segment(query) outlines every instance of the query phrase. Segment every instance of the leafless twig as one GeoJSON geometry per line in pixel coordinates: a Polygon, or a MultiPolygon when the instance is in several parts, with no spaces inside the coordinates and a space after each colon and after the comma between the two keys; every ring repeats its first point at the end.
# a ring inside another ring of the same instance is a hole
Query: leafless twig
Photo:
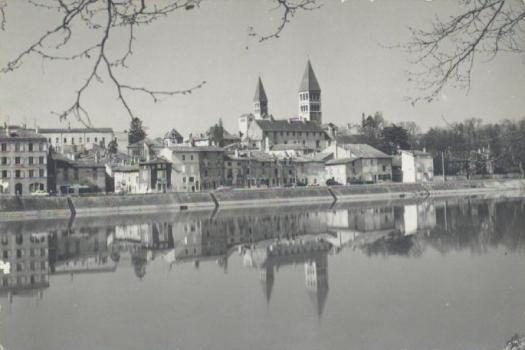
{"type": "Polygon", "coordinates": [[[417,67],[422,67],[422,70],[409,72],[409,81],[413,82],[421,94],[410,98],[412,104],[422,100],[430,102],[436,98],[447,84],[453,84],[468,90],[470,86],[473,67],[479,58],[493,59],[500,52],[506,52],[523,53],[524,30],[522,26],[525,19],[525,4],[520,0],[461,0],[464,11],[458,15],[452,17],[447,21],[436,19],[429,31],[411,28],[412,40],[404,46],[408,53],[416,58],[411,62],[417,67]]]}

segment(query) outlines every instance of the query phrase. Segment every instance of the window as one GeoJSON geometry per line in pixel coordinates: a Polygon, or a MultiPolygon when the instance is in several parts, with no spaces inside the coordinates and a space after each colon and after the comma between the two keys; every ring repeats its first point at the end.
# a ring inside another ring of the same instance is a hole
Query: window
{"type": "Polygon", "coordinates": [[[182,160],[185,161],[185,155],[182,155],[182,160]]]}
{"type": "Polygon", "coordinates": [[[190,160],[194,160],[194,156],[192,155],[190,155],[190,160]]]}
{"type": "Polygon", "coordinates": [[[28,157],[28,164],[31,165],[33,164],[33,157],[28,157]]]}
{"type": "Polygon", "coordinates": [[[44,164],[45,162],[44,163],[44,158],[45,157],[41,156],[39,158],[39,164],[44,164]]]}
{"type": "MultiPolygon", "coordinates": [[[[44,151],[45,149],[45,144],[43,143],[39,143],[39,151],[44,151]]],[[[51,139],[49,139],[49,142],[51,142],[51,139]]]]}
{"type": "Polygon", "coordinates": [[[29,176],[28,174],[29,178],[33,178],[34,176],[34,170],[29,170],[29,176]]]}
{"type": "Polygon", "coordinates": [[[15,170],[15,178],[21,178],[21,171],[19,170],[15,170]]]}
{"type": "Polygon", "coordinates": [[[189,182],[194,182],[194,177],[189,177],[189,182]]]}
{"type": "Polygon", "coordinates": [[[71,144],[75,144],[75,141],[74,137],[71,137],[71,144]]]}
{"type": "Polygon", "coordinates": [[[96,136],[94,139],[95,143],[99,142],[98,141],[98,139],[96,136]]]}
{"type": "Polygon", "coordinates": [[[67,138],[64,138],[63,141],[64,144],[68,143],[67,142],[67,138]]]}
{"type": "Polygon", "coordinates": [[[82,139],[83,140],[81,136],[79,139],[79,143],[82,143],[82,139]]]}
{"type": "Polygon", "coordinates": [[[33,152],[33,143],[29,143],[28,146],[28,150],[29,152],[33,152]]]}
{"type": "Polygon", "coordinates": [[[87,137],[87,143],[90,143],[90,137],[87,137]]]}
{"type": "Polygon", "coordinates": [[[43,169],[39,169],[39,177],[44,177],[45,175],[45,170],[43,169]]]}
{"type": "Polygon", "coordinates": [[[183,183],[186,183],[186,177],[183,177],[182,180],[183,183]]]}
{"type": "Polygon", "coordinates": [[[17,249],[16,252],[16,256],[17,258],[21,258],[22,256],[22,251],[21,249],[17,249]]]}
{"type": "Polygon", "coordinates": [[[59,137],[56,137],[56,142],[58,145],[59,141],[59,137]]]}
{"type": "Polygon", "coordinates": [[[1,164],[3,165],[7,165],[8,163],[8,158],[6,157],[2,157],[1,160],[1,164]]]}
{"type": "Polygon", "coordinates": [[[2,152],[6,152],[7,150],[7,144],[3,143],[1,145],[1,150],[2,152]]]}
{"type": "Polygon", "coordinates": [[[3,170],[2,173],[2,178],[7,178],[10,176],[8,176],[9,174],[7,170],[3,170]]]}
{"type": "Polygon", "coordinates": [[[19,157],[15,157],[15,164],[21,164],[21,158],[19,157]]]}

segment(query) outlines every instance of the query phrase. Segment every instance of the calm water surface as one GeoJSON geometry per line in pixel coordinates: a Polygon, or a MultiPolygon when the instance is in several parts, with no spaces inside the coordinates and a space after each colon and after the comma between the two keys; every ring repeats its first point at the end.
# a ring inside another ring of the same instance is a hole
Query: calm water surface
{"type": "Polygon", "coordinates": [[[501,349],[513,333],[525,333],[525,199],[461,199],[441,201],[382,203],[329,207],[281,208],[122,217],[17,223],[0,223],[0,259],[11,262],[10,274],[0,273],[0,344],[7,350],[47,349],[410,349],[501,349]]]}

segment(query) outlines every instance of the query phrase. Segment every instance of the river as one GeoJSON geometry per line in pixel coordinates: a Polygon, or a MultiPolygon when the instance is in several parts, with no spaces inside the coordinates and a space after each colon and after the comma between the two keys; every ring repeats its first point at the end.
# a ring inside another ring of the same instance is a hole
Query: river
{"type": "Polygon", "coordinates": [[[345,205],[259,208],[210,212],[183,212],[141,216],[72,219],[68,221],[53,221],[0,223],[0,259],[10,264],[10,273],[0,272],[0,343],[6,350],[51,349],[333,349],[502,349],[513,333],[525,333],[525,198],[463,198],[442,200],[383,202],[345,205]]]}

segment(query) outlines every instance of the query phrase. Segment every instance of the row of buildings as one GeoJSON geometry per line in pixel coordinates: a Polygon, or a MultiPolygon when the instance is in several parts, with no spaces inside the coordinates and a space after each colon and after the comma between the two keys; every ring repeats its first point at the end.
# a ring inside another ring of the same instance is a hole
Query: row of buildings
{"type": "Polygon", "coordinates": [[[160,138],[148,138],[131,143],[125,138],[119,140],[119,151],[107,146],[119,137],[111,128],[48,129],[7,126],[0,128],[0,193],[15,195],[50,193],[62,194],[96,192],[140,193],[178,191],[190,192],[214,190],[223,186],[244,188],[288,186],[316,186],[330,184],[372,183],[390,181],[414,182],[419,181],[431,181],[433,177],[433,158],[424,151],[403,151],[395,156],[388,155],[369,145],[360,143],[339,133],[336,126],[330,123],[323,124],[322,116],[321,89],[311,64],[308,60],[298,91],[298,113],[294,118],[276,119],[269,112],[269,102],[261,78],[257,81],[253,104],[253,112],[239,117],[239,134],[228,132],[220,122],[204,132],[190,133],[185,139],[175,128],[160,138]]]}

